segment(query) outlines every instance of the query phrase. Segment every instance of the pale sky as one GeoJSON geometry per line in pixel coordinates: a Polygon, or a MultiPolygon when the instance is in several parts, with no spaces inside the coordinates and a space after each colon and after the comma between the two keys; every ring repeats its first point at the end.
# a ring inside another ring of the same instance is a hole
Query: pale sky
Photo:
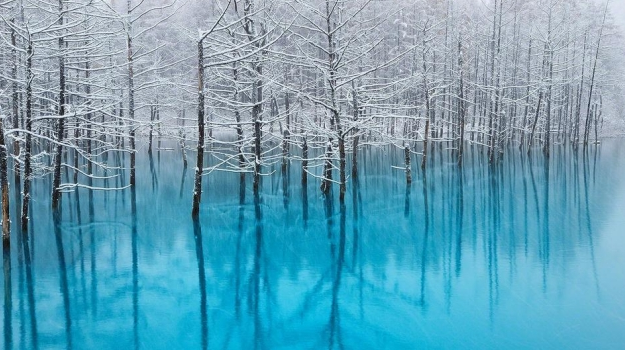
{"type": "Polygon", "coordinates": [[[622,28],[625,28],[625,0],[611,0],[611,6],[614,17],[617,24],[621,25],[622,28]]]}

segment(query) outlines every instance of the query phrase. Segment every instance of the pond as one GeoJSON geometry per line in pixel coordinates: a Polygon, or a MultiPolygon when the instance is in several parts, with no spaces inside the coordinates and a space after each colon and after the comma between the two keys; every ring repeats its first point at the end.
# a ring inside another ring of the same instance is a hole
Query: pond
{"type": "Polygon", "coordinates": [[[37,179],[34,184],[32,223],[28,236],[13,233],[11,247],[4,260],[3,343],[5,349],[306,349],[329,348],[364,349],[458,348],[483,349],[622,349],[625,343],[625,194],[623,140],[608,140],[576,155],[568,147],[556,146],[548,162],[539,151],[529,156],[512,149],[496,166],[490,166],[482,149],[468,146],[464,165],[460,170],[447,149],[434,150],[432,162],[425,175],[418,169],[419,159],[413,159],[413,185],[406,186],[402,150],[369,147],[361,154],[359,178],[350,178],[344,206],[338,203],[338,186],[330,199],[321,196],[318,180],[310,177],[307,189],[301,188],[299,162],[293,160],[286,175],[281,173],[279,164],[266,168],[259,197],[253,195],[251,178],[217,171],[206,176],[200,223],[194,224],[190,217],[193,163],[185,171],[179,150],[154,151],[151,158],[143,148],[138,157],[138,183],[136,191],[78,191],[64,195],[61,216],[53,220],[49,208],[50,178],[37,179]]]}

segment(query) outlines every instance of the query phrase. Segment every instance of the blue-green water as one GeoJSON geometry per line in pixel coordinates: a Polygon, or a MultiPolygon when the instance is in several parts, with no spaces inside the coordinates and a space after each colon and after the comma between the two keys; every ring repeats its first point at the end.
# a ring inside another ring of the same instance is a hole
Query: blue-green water
{"type": "Polygon", "coordinates": [[[407,189],[403,172],[392,167],[403,165],[402,152],[371,148],[362,154],[359,181],[350,180],[344,208],[336,196],[327,202],[319,193],[317,180],[310,178],[307,193],[301,189],[299,163],[292,162],[286,183],[278,165],[264,170],[275,173],[263,180],[261,198],[253,197],[249,176],[242,191],[238,174],[214,172],[207,176],[199,226],[190,220],[192,163],[184,173],[179,151],[156,151],[151,160],[144,149],[140,152],[135,207],[131,191],[89,193],[83,189],[63,197],[62,217],[56,227],[49,213],[49,178],[35,181],[32,228],[28,237],[13,233],[10,254],[4,260],[3,343],[4,349],[278,349],[282,348],[411,349],[419,348],[516,349],[624,349],[625,345],[625,196],[623,141],[611,140],[583,156],[556,147],[548,164],[540,153],[528,158],[512,150],[497,167],[490,167],[479,149],[469,149],[462,172],[446,156],[436,153],[425,179],[415,166],[413,184],[407,189]]]}

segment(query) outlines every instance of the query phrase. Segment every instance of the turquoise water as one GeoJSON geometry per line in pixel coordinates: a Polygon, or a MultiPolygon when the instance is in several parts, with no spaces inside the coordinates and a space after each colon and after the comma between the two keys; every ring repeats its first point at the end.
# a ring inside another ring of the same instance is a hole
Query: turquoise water
{"type": "Polygon", "coordinates": [[[36,180],[30,236],[13,234],[11,248],[4,260],[3,343],[4,349],[317,349],[321,348],[376,349],[440,348],[445,349],[621,349],[625,348],[625,194],[623,141],[609,140],[583,157],[556,147],[547,163],[540,153],[528,158],[513,150],[497,167],[490,167],[479,149],[469,149],[463,170],[458,170],[445,151],[435,154],[425,178],[415,167],[413,184],[407,188],[403,172],[393,167],[403,165],[402,151],[370,148],[362,154],[359,180],[350,179],[345,206],[339,205],[337,195],[326,201],[320,194],[317,181],[311,178],[306,192],[301,189],[299,163],[294,160],[286,177],[278,165],[264,169],[275,174],[263,179],[261,196],[254,198],[250,177],[242,185],[238,174],[213,172],[206,178],[200,224],[194,225],[190,218],[193,164],[185,173],[179,152],[162,150],[149,158],[145,150],[140,151],[137,191],[91,192],[83,189],[64,196],[61,217],[55,222],[49,213],[49,178],[36,180]]]}

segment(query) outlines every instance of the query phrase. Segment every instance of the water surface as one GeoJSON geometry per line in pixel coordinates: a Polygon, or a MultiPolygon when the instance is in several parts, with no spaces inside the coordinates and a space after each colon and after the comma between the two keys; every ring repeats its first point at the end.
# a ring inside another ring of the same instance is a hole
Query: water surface
{"type": "MultiPolygon", "coordinates": [[[[11,249],[4,259],[3,347],[17,349],[269,349],[292,348],[402,349],[415,348],[622,349],[625,344],[625,190],[622,140],[611,140],[585,154],[556,148],[547,162],[540,153],[527,157],[511,151],[498,166],[488,166],[484,152],[470,148],[462,171],[457,168],[448,152],[436,153],[425,176],[415,166],[413,185],[405,185],[401,151],[371,147],[362,154],[359,179],[351,178],[345,205],[340,205],[336,195],[324,200],[313,177],[302,190],[297,160],[284,175],[278,165],[267,168],[260,196],[254,197],[249,176],[242,181],[238,174],[213,172],[206,177],[200,223],[190,221],[193,164],[185,171],[178,151],[140,152],[137,191],[91,192],[83,189],[64,196],[61,216],[55,221],[49,213],[49,178],[35,180],[32,226],[28,236],[13,234],[11,249]]],[[[109,185],[121,184],[127,179],[111,180],[109,185]]]]}

